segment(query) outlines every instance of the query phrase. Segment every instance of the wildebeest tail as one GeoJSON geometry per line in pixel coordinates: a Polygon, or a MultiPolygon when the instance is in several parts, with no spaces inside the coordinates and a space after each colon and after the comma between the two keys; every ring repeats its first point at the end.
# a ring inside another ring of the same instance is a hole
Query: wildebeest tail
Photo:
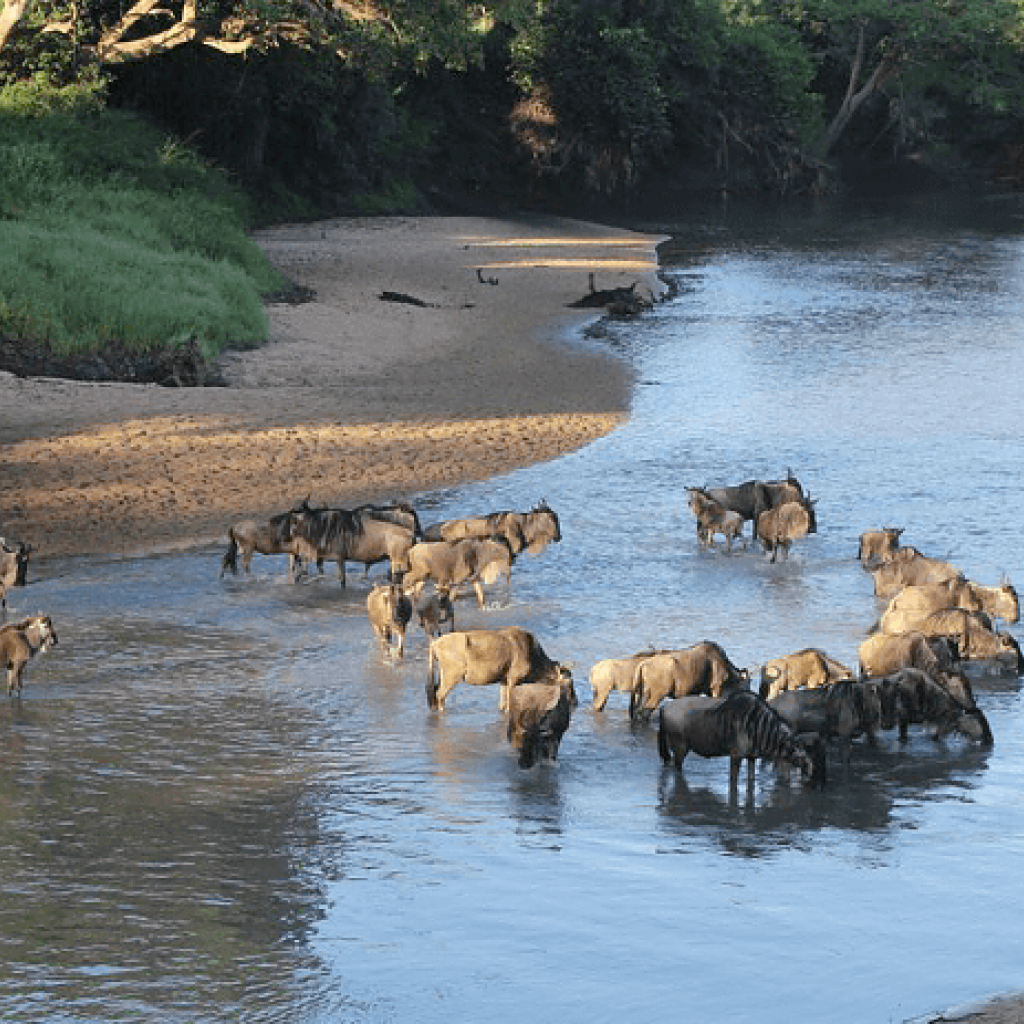
{"type": "Polygon", "coordinates": [[[663,720],[663,708],[659,712],[658,745],[659,755],[664,763],[669,763],[672,758],[672,754],[667,737],[665,724],[663,720]]]}
{"type": "Polygon", "coordinates": [[[437,659],[435,651],[434,642],[431,642],[428,649],[428,678],[426,686],[426,692],[429,709],[437,709],[437,698],[436,665],[437,659]]]}
{"type": "Polygon", "coordinates": [[[229,532],[229,547],[222,560],[221,577],[229,570],[234,574],[237,574],[237,561],[238,545],[232,528],[229,532]]]}

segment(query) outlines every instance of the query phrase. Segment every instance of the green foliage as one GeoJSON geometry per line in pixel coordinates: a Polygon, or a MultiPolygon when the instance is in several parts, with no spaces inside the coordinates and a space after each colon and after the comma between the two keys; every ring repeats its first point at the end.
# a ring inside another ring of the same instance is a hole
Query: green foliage
{"type": "Polygon", "coordinates": [[[134,115],[112,111],[88,114],[60,112],[42,116],[9,89],[0,90],[0,215],[5,243],[0,248],[0,333],[29,341],[45,341],[60,353],[98,350],[112,342],[143,349],[195,340],[210,359],[225,345],[265,340],[267,329],[259,293],[281,287],[282,281],[244,230],[248,203],[227,181],[183,146],[134,115]]]}

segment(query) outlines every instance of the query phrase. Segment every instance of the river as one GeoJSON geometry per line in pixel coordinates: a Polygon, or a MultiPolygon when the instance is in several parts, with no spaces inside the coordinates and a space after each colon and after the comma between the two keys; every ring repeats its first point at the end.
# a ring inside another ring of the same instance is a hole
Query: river
{"type": "Polygon", "coordinates": [[[849,664],[880,609],[855,555],[861,531],[901,525],[904,543],[952,561],[978,583],[1024,582],[1024,223],[1018,201],[978,201],[965,208],[921,200],[753,208],[734,203],[633,225],[673,236],[661,255],[676,296],[644,317],[601,324],[583,344],[612,348],[638,372],[630,420],[610,436],[555,462],[416,500],[423,521],[548,501],[560,514],[564,541],[515,564],[511,587],[494,586],[485,609],[460,601],[459,628],[524,625],[573,670],[581,699],[556,764],[520,771],[505,739],[495,690],[456,689],[443,716],[426,709],[426,642],[413,631],[404,662],[385,657],[371,639],[360,572],[343,591],[330,575],[294,587],[284,581],[284,559],[257,559],[255,578],[218,579],[219,549],[133,560],[63,560],[15,600],[53,615],[61,643],[28,669],[24,700],[0,706],[0,1018],[11,1021],[521,1022],[601,1023],[674,1018],[691,1024],[906,1021],[1024,986],[1024,799],[1024,711],[1017,677],[979,677],[975,690],[996,738],[991,750],[913,730],[907,744],[886,733],[876,750],[858,743],[848,770],[833,755],[828,786],[813,792],[760,766],[753,786],[729,792],[727,763],[688,758],[681,776],[658,760],[653,729],[630,723],[622,694],[594,714],[586,674],[597,659],[715,639],[744,667],[811,645],[849,664]],[[818,530],[775,565],[755,550],[707,551],[697,543],[685,488],[783,475],[790,468],[817,500],[818,530]]]}

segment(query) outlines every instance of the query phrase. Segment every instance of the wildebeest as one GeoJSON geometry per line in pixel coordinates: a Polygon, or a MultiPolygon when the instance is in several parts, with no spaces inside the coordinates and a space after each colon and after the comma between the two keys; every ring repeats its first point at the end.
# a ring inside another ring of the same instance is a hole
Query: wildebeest
{"type": "Polygon", "coordinates": [[[748,690],[737,690],[720,700],[703,697],[676,698],[662,705],[659,712],[658,747],[662,761],[681,769],[684,758],[691,751],[705,758],[729,756],[730,760],[730,786],[736,786],[741,761],[747,758],[749,772],[752,779],[755,760],[764,758],[798,767],[805,782],[823,785],[827,774],[823,744],[815,744],[813,754],[786,721],[758,695],[748,690]]]}
{"type": "Polygon", "coordinates": [[[294,579],[301,560],[297,555],[298,543],[291,537],[289,523],[291,512],[285,512],[273,516],[266,522],[261,524],[253,520],[240,521],[229,528],[229,547],[222,560],[221,576],[230,571],[237,574],[237,555],[241,550],[244,573],[249,574],[254,553],[266,555],[288,554],[289,558],[289,578],[294,579]]]}
{"type": "Polygon", "coordinates": [[[909,724],[933,725],[936,729],[934,738],[938,740],[952,731],[957,731],[968,738],[987,745],[993,742],[992,732],[986,717],[979,708],[966,706],[926,673],[901,670],[886,676],[886,682],[897,687],[898,701],[899,733],[901,741],[907,738],[909,724]]]}
{"type": "Polygon", "coordinates": [[[760,696],[769,701],[784,691],[802,688],[817,688],[846,679],[853,679],[856,673],[818,648],[806,648],[788,655],[768,661],[762,666],[759,690],[760,696]]]}
{"type": "Polygon", "coordinates": [[[636,669],[640,662],[660,652],[649,650],[629,657],[604,659],[594,664],[590,670],[588,681],[592,689],[592,710],[600,712],[605,708],[609,695],[613,691],[632,694],[636,669]]]}
{"type": "Polygon", "coordinates": [[[571,678],[564,678],[558,683],[521,683],[510,689],[507,716],[507,734],[509,741],[519,752],[519,767],[526,769],[540,761],[556,761],[561,740],[570,723],[572,712],[578,702],[571,678]]]}
{"type": "Polygon", "coordinates": [[[861,562],[864,569],[869,570],[880,564],[888,561],[895,555],[899,548],[899,539],[905,528],[888,528],[866,531],[861,534],[859,540],[858,558],[861,562]]]}
{"type": "Polygon", "coordinates": [[[47,650],[58,643],[58,638],[49,616],[40,613],[10,624],[0,627],[0,663],[6,668],[7,689],[9,695],[20,694],[23,688],[23,678],[26,665],[32,657],[47,650]]]}
{"type": "Polygon", "coordinates": [[[524,550],[532,554],[541,552],[549,542],[561,542],[560,522],[558,515],[542,500],[529,512],[502,511],[479,516],[450,520],[430,526],[425,532],[424,539],[435,541],[444,540],[451,541],[468,538],[504,537],[514,555],[518,555],[524,550]]]}
{"type": "Polygon", "coordinates": [[[912,667],[921,669],[933,677],[942,672],[949,672],[955,669],[958,659],[955,647],[943,638],[926,636],[917,630],[900,634],[875,633],[858,646],[859,669],[863,676],[885,676],[905,667],[912,667]]]}
{"type": "Polygon", "coordinates": [[[999,617],[1008,622],[1017,622],[1019,618],[1019,606],[1017,594],[1013,586],[1006,582],[998,587],[986,587],[960,577],[954,577],[939,583],[905,586],[892,597],[878,624],[882,632],[900,632],[917,627],[913,624],[933,613],[948,609],[961,609],[971,612],[982,612],[994,618],[999,617]]]}
{"type": "Polygon", "coordinates": [[[924,555],[914,547],[902,547],[897,550],[891,559],[869,570],[873,580],[875,595],[880,598],[889,599],[905,586],[943,582],[963,575],[958,568],[943,560],[924,555]]]}
{"type": "Polygon", "coordinates": [[[559,685],[565,680],[571,680],[569,669],[549,658],[533,634],[519,627],[507,627],[502,629],[453,632],[430,641],[428,658],[429,670],[426,690],[429,707],[443,712],[446,697],[458,683],[477,686],[497,684],[501,687],[499,703],[501,710],[507,710],[509,703],[509,690],[524,682],[538,682],[559,685]]]}
{"type": "Polygon", "coordinates": [[[897,687],[883,680],[863,680],[845,679],[817,688],[786,691],[768,701],[769,705],[785,719],[796,733],[816,733],[826,740],[835,739],[839,741],[844,762],[849,761],[853,739],[863,734],[873,746],[877,732],[894,728],[897,722],[897,687]]]}
{"type": "Polygon", "coordinates": [[[33,550],[31,546],[22,542],[10,543],[0,537],[0,610],[6,616],[6,593],[8,589],[15,587],[24,587],[27,582],[27,574],[30,555],[33,550]]]}
{"type": "Polygon", "coordinates": [[[735,667],[720,644],[706,640],[681,650],[660,652],[640,661],[635,670],[629,709],[631,719],[652,713],[665,698],[703,694],[717,698],[730,689],[746,689],[750,685],[748,672],[735,667]]]}
{"type": "Polygon", "coordinates": [[[733,539],[741,539],[746,549],[746,541],[742,532],[745,520],[740,513],[728,509],[713,499],[702,488],[688,488],[690,496],[690,508],[696,518],[698,537],[706,546],[712,547],[715,534],[720,534],[725,538],[727,551],[731,551],[733,539]]]}
{"type": "Polygon", "coordinates": [[[392,579],[407,567],[406,556],[415,543],[415,531],[366,509],[361,510],[314,508],[304,502],[288,514],[288,538],[295,541],[298,554],[310,561],[333,561],[337,563],[339,580],[344,587],[346,580],[345,562],[352,561],[368,566],[385,560],[389,562],[392,579]]]}
{"type": "Polygon", "coordinates": [[[947,638],[957,645],[960,658],[966,660],[984,660],[995,659],[1005,661],[1012,660],[1017,674],[1024,674],[1024,662],[1018,642],[1008,633],[994,631],[991,627],[991,621],[986,613],[968,611],[961,609],[945,609],[929,615],[917,623],[916,629],[926,636],[947,638]]]}
{"type": "MultiPolygon", "coordinates": [[[[802,501],[806,498],[802,485],[789,471],[786,479],[769,481],[751,480],[735,486],[707,487],[702,489],[709,497],[727,509],[738,513],[746,520],[752,521],[754,540],[758,539],[757,519],[762,512],[779,506],[789,501],[802,501]]],[[[815,532],[817,524],[812,522],[811,532],[815,532]]]]}
{"type": "Polygon", "coordinates": [[[414,587],[413,610],[425,635],[431,638],[441,635],[443,625],[447,624],[449,633],[455,631],[455,620],[454,603],[448,589],[430,584],[414,587]]]}
{"type": "Polygon", "coordinates": [[[813,507],[808,498],[800,501],[788,501],[779,506],[760,513],[756,521],[756,533],[766,552],[770,553],[772,562],[776,561],[780,552],[787,559],[792,542],[813,532],[814,516],[813,507]]]}
{"type": "Polygon", "coordinates": [[[412,602],[399,584],[378,584],[373,587],[367,597],[367,610],[371,625],[379,640],[390,647],[394,646],[399,657],[403,656],[406,629],[412,615],[412,602]]]}
{"type": "Polygon", "coordinates": [[[502,575],[509,584],[514,556],[504,538],[491,537],[487,538],[467,538],[455,541],[421,541],[407,550],[405,562],[407,569],[403,576],[403,583],[407,589],[430,582],[453,593],[455,588],[465,584],[471,585],[476,593],[479,607],[483,608],[485,604],[483,585],[495,583],[502,575]]]}

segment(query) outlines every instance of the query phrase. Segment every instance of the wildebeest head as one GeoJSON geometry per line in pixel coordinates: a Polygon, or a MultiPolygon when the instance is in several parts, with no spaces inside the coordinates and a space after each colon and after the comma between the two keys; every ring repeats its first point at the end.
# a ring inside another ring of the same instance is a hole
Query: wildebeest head
{"type": "Polygon", "coordinates": [[[827,756],[826,745],[818,733],[801,733],[794,736],[793,745],[792,763],[801,773],[802,781],[814,787],[824,786],[827,779],[827,756]]]}
{"type": "Polygon", "coordinates": [[[954,726],[957,731],[967,738],[986,746],[993,746],[994,740],[992,732],[986,717],[980,709],[965,710],[965,711],[957,717],[954,726]]]}

